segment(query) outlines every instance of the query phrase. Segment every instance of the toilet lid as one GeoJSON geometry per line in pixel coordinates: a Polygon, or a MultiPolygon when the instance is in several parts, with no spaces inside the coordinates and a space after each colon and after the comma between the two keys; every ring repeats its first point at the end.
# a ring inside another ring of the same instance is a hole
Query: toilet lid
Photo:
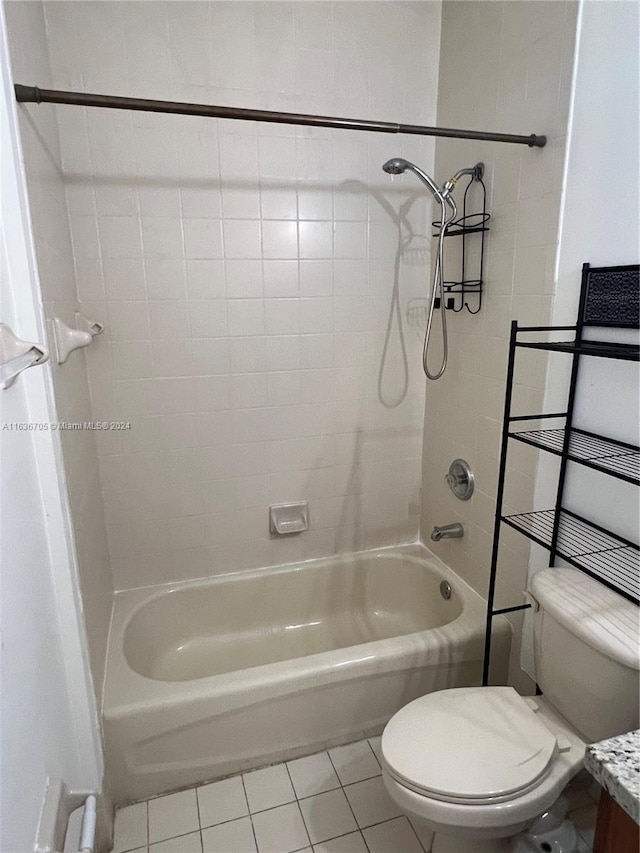
{"type": "Polygon", "coordinates": [[[480,802],[501,799],[530,788],[548,772],[556,752],[556,737],[538,718],[534,709],[510,687],[485,687],[442,690],[417,699],[400,710],[388,723],[382,736],[382,753],[386,768],[399,783],[433,798],[457,802],[480,802]]]}

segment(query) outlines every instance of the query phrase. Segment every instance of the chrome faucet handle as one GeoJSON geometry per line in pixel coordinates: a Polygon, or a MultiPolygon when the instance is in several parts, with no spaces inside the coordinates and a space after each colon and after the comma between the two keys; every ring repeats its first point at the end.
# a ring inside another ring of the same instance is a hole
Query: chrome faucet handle
{"type": "Polygon", "coordinates": [[[469,463],[462,459],[455,459],[451,464],[445,478],[446,482],[453,493],[458,499],[465,501],[470,499],[473,493],[475,484],[473,472],[471,470],[469,463]]]}

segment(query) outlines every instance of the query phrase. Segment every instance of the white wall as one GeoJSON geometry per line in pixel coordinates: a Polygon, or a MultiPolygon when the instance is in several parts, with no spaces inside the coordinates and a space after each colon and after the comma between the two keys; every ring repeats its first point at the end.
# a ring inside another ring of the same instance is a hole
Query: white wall
{"type": "MultiPolygon", "coordinates": [[[[71,327],[75,325],[75,313],[79,307],[75,280],[69,220],[61,169],[60,147],[54,106],[44,105],[42,109],[30,111],[18,106],[19,124],[35,246],[40,277],[40,296],[43,306],[49,347],[54,348],[51,326],[52,317],[58,316],[71,327]]],[[[91,430],[68,431],[59,434],[65,466],[65,482],[74,528],[73,547],[78,568],[95,690],[100,705],[106,655],[106,646],[113,596],[113,590],[99,477],[95,435],[91,430]]],[[[5,7],[14,81],[39,79],[45,88],[52,84],[42,2],[9,2],[5,7]]],[[[50,366],[55,390],[56,420],[72,423],[92,421],[92,416],[84,351],[72,353],[65,365],[58,365],[54,357],[50,366]]]]}
{"type": "MultiPolygon", "coordinates": [[[[70,540],[70,522],[65,508],[60,447],[54,435],[0,429],[0,551],[1,580],[0,621],[2,635],[0,666],[0,849],[9,853],[22,853],[33,848],[48,777],[58,778],[77,790],[99,790],[102,778],[102,759],[96,707],[92,691],[78,589],[70,540]]],[[[44,329],[39,311],[34,256],[29,234],[24,179],[20,171],[13,94],[6,59],[4,17],[0,9],[0,116],[2,164],[2,204],[0,222],[0,321],[10,324],[19,337],[43,341],[44,329]]],[[[10,390],[0,390],[0,424],[19,422],[49,422],[55,420],[50,373],[45,366],[28,370],[10,390]]]]}
{"type": "MultiPolygon", "coordinates": [[[[581,9],[569,142],[565,174],[553,324],[572,324],[576,321],[582,264],[588,261],[593,267],[640,263],[640,131],[640,79],[640,6],[635,2],[608,3],[597,0],[584,0],[581,9]]],[[[575,411],[575,425],[624,441],[640,444],[638,369],[637,364],[582,358],[575,411]]],[[[566,488],[566,506],[628,538],[638,542],[638,488],[570,464],[566,488]]],[[[553,362],[547,378],[546,409],[553,410],[566,399],[568,364],[558,359],[553,362]]],[[[554,468],[548,459],[541,458],[537,481],[537,502],[552,505],[555,481],[554,468]]],[[[638,333],[591,329],[587,336],[603,339],[638,341],[638,333]]]]}
{"type": "Polygon", "coordinates": [[[577,312],[581,265],[586,261],[595,266],[638,263],[640,251],[640,158],[638,153],[640,112],[639,69],[640,8],[638,3],[621,1],[614,4],[601,0],[583,0],[572,108],[572,116],[563,201],[560,249],[558,257],[558,282],[554,298],[554,322],[574,322],[577,312]]]}
{"type": "MultiPolygon", "coordinates": [[[[130,431],[99,435],[100,468],[115,585],[124,588],[327,555],[415,539],[418,533],[419,481],[424,389],[416,330],[405,329],[410,378],[406,381],[395,313],[380,393],[378,381],[394,290],[394,262],[399,242],[398,209],[406,203],[402,236],[415,232],[399,267],[398,296],[403,323],[408,300],[424,293],[429,261],[425,194],[413,179],[392,181],[380,168],[391,155],[403,154],[432,170],[434,141],[352,132],[62,107],[58,115],[79,295],[87,313],[106,324],[106,332],[87,354],[94,418],[131,421],[130,431]],[[283,540],[268,537],[268,504],[303,499],[310,501],[310,532],[283,540]]],[[[435,121],[440,15],[440,3],[145,3],[45,2],[48,40],[55,87],[160,98],[431,124],[435,121]]]]}

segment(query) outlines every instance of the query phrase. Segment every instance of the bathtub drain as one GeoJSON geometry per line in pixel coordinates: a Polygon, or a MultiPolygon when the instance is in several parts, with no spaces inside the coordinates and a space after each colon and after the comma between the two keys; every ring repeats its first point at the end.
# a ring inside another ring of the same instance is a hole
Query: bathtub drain
{"type": "Polygon", "coordinates": [[[440,584],[440,592],[442,596],[445,600],[449,600],[452,595],[452,590],[451,586],[448,582],[443,580],[440,584]]]}

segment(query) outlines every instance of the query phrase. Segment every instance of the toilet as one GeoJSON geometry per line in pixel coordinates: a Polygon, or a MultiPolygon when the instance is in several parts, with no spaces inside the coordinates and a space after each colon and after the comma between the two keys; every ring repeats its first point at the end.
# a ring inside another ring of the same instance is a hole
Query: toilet
{"type": "Polygon", "coordinates": [[[586,744],[638,728],[639,638],[637,607],[581,572],[570,568],[554,568],[538,571],[531,580],[529,593],[533,612],[536,679],[544,695],[523,698],[511,687],[475,687],[448,689],[428,694],[404,706],[387,724],[382,737],[383,780],[388,792],[405,814],[435,832],[433,853],[489,853],[552,850],[556,853],[571,853],[581,850],[574,827],[564,819],[563,788],[581,768],[586,744]]]}

